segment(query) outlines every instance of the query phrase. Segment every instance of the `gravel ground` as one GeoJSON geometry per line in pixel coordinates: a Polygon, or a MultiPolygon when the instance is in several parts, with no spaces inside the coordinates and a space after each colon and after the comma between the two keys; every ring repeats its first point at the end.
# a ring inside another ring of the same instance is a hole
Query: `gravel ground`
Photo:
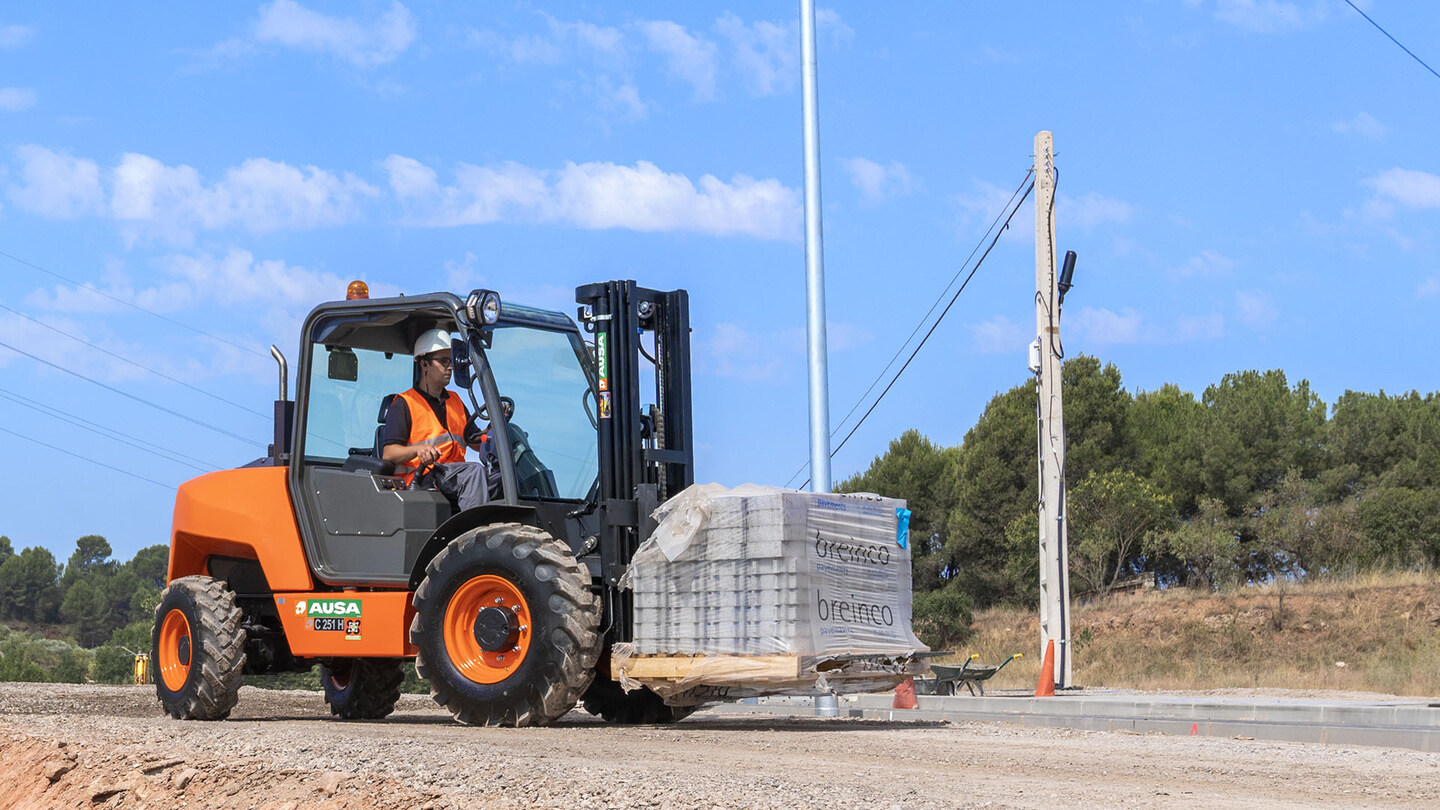
{"type": "Polygon", "coordinates": [[[343,722],[332,719],[318,692],[266,692],[247,687],[231,720],[217,723],[179,722],[160,715],[152,688],[0,683],[0,808],[92,807],[329,808],[699,807],[876,808],[1116,806],[1179,807],[1411,807],[1440,805],[1440,755],[1397,750],[1026,728],[1000,724],[906,724],[844,719],[782,718],[702,712],[673,727],[615,727],[577,711],[548,729],[490,729],[458,726],[427,698],[405,695],[395,715],[383,722],[343,722]]]}

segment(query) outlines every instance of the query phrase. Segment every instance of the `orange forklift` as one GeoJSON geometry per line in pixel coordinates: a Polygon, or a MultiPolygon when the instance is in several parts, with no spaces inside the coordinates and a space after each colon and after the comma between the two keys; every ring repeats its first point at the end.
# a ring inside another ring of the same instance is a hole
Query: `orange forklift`
{"type": "Polygon", "coordinates": [[[693,482],[688,293],[645,289],[630,281],[608,281],[577,288],[577,316],[506,303],[489,290],[371,299],[361,282],[352,284],[346,300],[321,304],[303,322],[294,399],[287,397],[287,360],[273,345],[281,381],[269,454],[239,468],[202,475],[179,486],[174,514],[167,586],[156,612],[152,656],[158,699],[176,719],[219,720],[231,714],[244,675],[306,671],[319,664],[326,702],[341,719],[380,719],[392,713],[410,660],[436,700],[464,724],[547,725],[582,704],[611,723],[674,722],[690,712],[645,689],[626,692],[609,675],[609,646],[632,639],[631,594],[616,587],[633,553],[655,527],[650,515],[659,504],[693,482]],[[486,464],[497,483],[487,503],[464,511],[436,489],[409,484],[382,455],[383,424],[390,400],[417,382],[412,348],[418,335],[437,329],[451,333],[455,385],[486,427],[486,464]],[[653,402],[642,404],[642,390],[653,383],[653,402]]]}

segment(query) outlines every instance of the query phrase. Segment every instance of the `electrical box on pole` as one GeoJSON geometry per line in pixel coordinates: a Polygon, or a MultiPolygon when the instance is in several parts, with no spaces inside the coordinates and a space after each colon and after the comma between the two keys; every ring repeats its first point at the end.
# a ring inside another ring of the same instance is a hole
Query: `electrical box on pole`
{"type": "Polygon", "coordinates": [[[1060,299],[1064,293],[1057,288],[1054,209],[1056,178],[1052,132],[1041,131],[1034,140],[1037,341],[1031,348],[1031,369],[1037,376],[1037,439],[1039,486],[1040,649],[1042,656],[1049,642],[1055,642],[1055,682],[1060,688],[1072,686],[1072,657],[1065,482],[1065,435],[1061,381],[1063,346],[1060,336],[1060,299]]]}

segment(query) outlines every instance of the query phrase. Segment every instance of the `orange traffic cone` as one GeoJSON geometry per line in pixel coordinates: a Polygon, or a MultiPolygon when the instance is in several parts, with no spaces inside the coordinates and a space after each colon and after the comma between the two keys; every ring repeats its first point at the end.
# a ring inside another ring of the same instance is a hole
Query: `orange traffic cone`
{"type": "Polygon", "coordinates": [[[1048,643],[1043,660],[1035,697],[1055,696],[1055,675],[1054,642],[1052,638],[1048,643]]]}
{"type": "Polygon", "coordinates": [[[913,678],[908,678],[898,685],[895,690],[895,696],[892,702],[892,709],[915,709],[917,706],[917,702],[913,678]]]}

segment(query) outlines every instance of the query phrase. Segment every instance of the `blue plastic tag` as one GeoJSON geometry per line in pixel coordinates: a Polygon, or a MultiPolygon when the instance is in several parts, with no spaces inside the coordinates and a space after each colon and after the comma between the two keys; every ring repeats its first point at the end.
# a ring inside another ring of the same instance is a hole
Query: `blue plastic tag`
{"type": "Polygon", "coordinates": [[[902,548],[908,548],[908,535],[911,510],[903,508],[896,508],[897,524],[897,544],[902,548]]]}

